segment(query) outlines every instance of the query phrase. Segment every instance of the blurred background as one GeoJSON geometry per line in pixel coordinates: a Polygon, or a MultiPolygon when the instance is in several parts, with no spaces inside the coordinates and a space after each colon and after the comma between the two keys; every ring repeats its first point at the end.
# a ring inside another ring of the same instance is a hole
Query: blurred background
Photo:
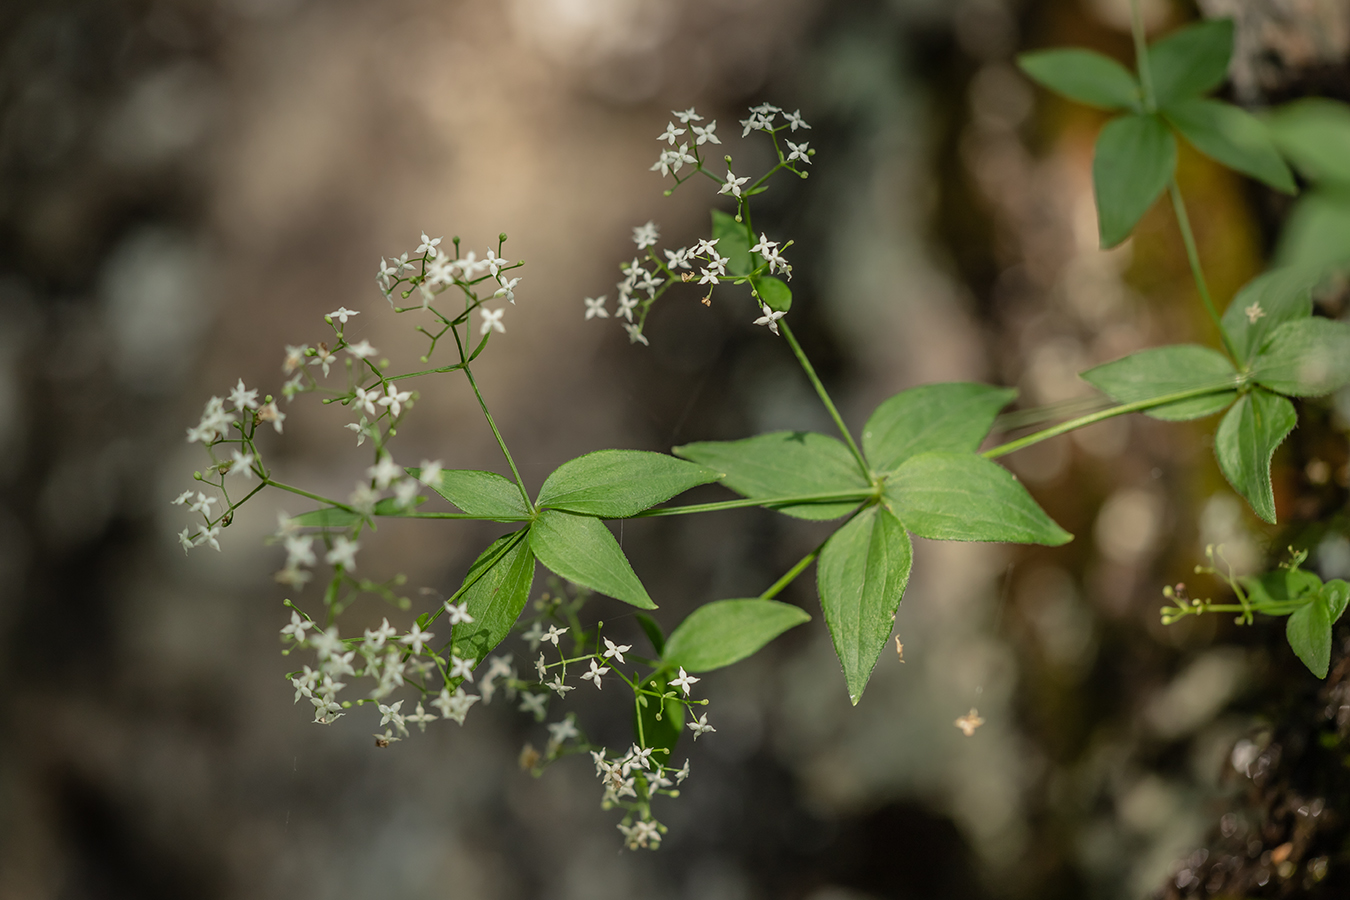
{"type": "MultiPolygon", "coordinates": [[[[1089,164],[1100,114],[1040,94],[1011,64],[1017,51],[1075,43],[1130,60],[1127,0],[102,0],[7,0],[0,16],[0,898],[630,898],[1100,898],[1348,895],[1350,686],[1341,633],[1328,682],[1316,682],[1289,651],[1279,622],[1239,630],[1217,617],[1160,626],[1161,586],[1186,580],[1197,597],[1219,589],[1188,574],[1213,541],[1243,570],[1271,564],[1288,543],[1309,547],[1324,577],[1350,575],[1346,514],[1348,399],[1303,404],[1303,423],[1276,461],[1281,528],[1260,528],[1212,463],[1209,421],[1180,426],[1122,417],[1013,455],[1006,461],[1077,540],[1058,550],[917,542],[915,574],[896,623],[906,662],[885,654],[860,705],[852,709],[821,617],[701,684],[717,734],[675,750],[693,769],[684,796],[655,810],[671,829],[658,853],[624,851],[587,759],[566,759],[535,780],[515,764],[522,744],[547,735],[502,702],[380,750],[372,712],[316,727],[283,678],[281,549],[264,545],[278,501],[251,503],[211,550],[184,556],[174,537],[189,517],[170,503],[203,461],[183,430],[237,378],[277,393],[284,345],[324,340],[323,314],[342,305],[362,312],[347,332],[409,363],[424,348],[408,317],[391,316],[373,281],[379,258],[414,248],[422,229],[483,252],[503,230],[525,276],[478,376],[527,481],[536,487],[558,463],[602,446],[654,449],[781,428],[830,428],[784,345],[753,325],[749,299],[723,290],[708,309],[677,289],[651,314],[649,348],[631,346],[614,322],[584,322],[581,298],[611,291],[632,225],[657,220],[667,247],[706,236],[711,191],[693,182],[668,199],[653,163],[670,110],[698,106],[747,170],[768,159],[762,143],[737,140],[734,121],[762,100],[803,112],[816,155],[809,181],[777,181],[756,210],[756,226],[793,245],[794,326],[856,431],[877,401],[916,383],[970,378],[1019,387],[1021,409],[1090,397],[1076,372],[1154,343],[1214,339],[1195,299],[1172,214],[1157,206],[1123,248],[1098,251],[1089,164]],[[952,721],[975,706],[986,724],[967,739],[952,721]]],[[[820,527],[757,510],[626,523],[621,537],[668,630],[703,601],[755,594],[820,540],[820,527]]],[[[1350,100],[1350,7],[1337,0],[1148,0],[1143,11],[1154,34],[1202,16],[1238,16],[1230,98],[1258,107],[1313,93],[1350,100]]],[[[1220,304],[1274,255],[1290,203],[1183,149],[1179,177],[1220,304]]],[[[458,523],[384,523],[362,553],[363,575],[408,574],[412,613],[369,604],[347,614],[401,625],[452,590],[495,530],[458,523]]],[[[367,460],[335,412],[301,397],[269,451],[284,480],[343,495],[367,460]]],[[[461,380],[430,385],[398,439],[398,459],[442,458],[449,467],[500,469],[495,446],[461,380]]],[[[617,695],[577,693],[569,703],[590,732],[622,744],[630,712],[617,695]]],[[[641,639],[626,606],[595,601],[608,630],[641,639]]],[[[818,613],[809,574],[780,598],[818,613]]]]}

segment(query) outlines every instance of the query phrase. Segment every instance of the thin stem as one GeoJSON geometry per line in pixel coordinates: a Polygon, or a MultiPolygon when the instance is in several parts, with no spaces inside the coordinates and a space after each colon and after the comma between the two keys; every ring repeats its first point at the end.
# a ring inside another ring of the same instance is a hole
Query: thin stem
{"type": "Polygon", "coordinates": [[[353,507],[313,493],[270,479],[264,480],[267,485],[333,506],[348,512],[358,513],[353,507]]]}
{"type": "Polygon", "coordinates": [[[832,418],[858,464],[863,475],[870,481],[873,476],[866,461],[843,421],[836,407],[786,322],[780,319],[778,325],[782,334],[789,344],[816,391],[832,418]]]}
{"type": "Polygon", "coordinates": [[[982,455],[987,458],[996,458],[1035,444],[1052,437],[1120,415],[1142,411],[1171,403],[1234,390],[1242,382],[1235,380],[1226,384],[1192,389],[1125,404],[1070,420],[984,451],[982,455]]]}
{"type": "Polygon", "coordinates": [[[708,512],[750,507],[777,508],[790,505],[835,502],[860,502],[873,496],[873,492],[861,489],[856,491],[837,492],[780,497],[760,498],[747,498],[709,503],[646,510],[636,514],[630,518],[666,516],[708,512]]]}
{"type": "Polygon", "coordinates": [[[771,586],[759,595],[759,599],[772,599],[788,586],[818,557],[824,545],[823,543],[804,557],[771,586]]]}
{"type": "Polygon", "coordinates": [[[525,522],[530,521],[532,517],[527,515],[512,516],[508,515],[481,515],[457,513],[380,513],[376,512],[376,516],[399,518],[427,519],[468,520],[505,522],[525,522]]]}
{"type": "Polygon", "coordinates": [[[1211,319],[1218,330],[1225,350],[1236,363],[1238,357],[1232,346],[1212,298],[1202,270],[1197,248],[1184,202],[1177,183],[1174,176],[1169,182],[1168,190],[1182,236],[1192,274],[1204,305],[1211,319]]]}
{"type": "Polygon", "coordinates": [[[1156,97],[1149,67],[1143,19],[1141,14],[1139,0],[1131,0],[1131,21],[1137,68],[1144,94],[1145,111],[1152,112],[1156,110],[1156,97]]]}
{"type": "MultiPolygon", "coordinates": [[[[465,360],[463,370],[477,398],[481,408],[498,444],[506,459],[516,481],[518,488],[527,507],[532,514],[536,511],[535,507],[511,454],[499,430],[477,385],[471,370],[465,360]]],[[[457,330],[452,329],[463,361],[464,357],[463,345],[459,338],[457,330]]]]}

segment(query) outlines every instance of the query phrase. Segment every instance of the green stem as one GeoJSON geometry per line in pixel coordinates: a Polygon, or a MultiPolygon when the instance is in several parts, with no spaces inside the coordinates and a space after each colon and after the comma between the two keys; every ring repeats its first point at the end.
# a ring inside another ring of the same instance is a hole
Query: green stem
{"type": "Polygon", "coordinates": [[[265,480],[265,484],[289,492],[330,505],[348,512],[359,514],[357,510],[347,504],[343,504],[329,498],[309,492],[299,488],[275,481],[269,478],[265,480]]]}
{"type": "Polygon", "coordinates": [[[531,516],[490,515],[492,516],[456,513],[376,513],[381,517],[424,519],[470,520],[504,522],[523,522],[531,520],[531,516]]]}
{"type": "MultiPolygon", "coordinates": [[[[503,558],[517,546],[528,535],[528,529],[522,529],[514,533],[513,538],[501,546],[495,556],[490,559],[474,574],[466,579],[459,589],[440,606],[429,618],[427,622],[428,626],[438,618],[445,609],[445,604],[453,604],[457,600],[485,575],[503,558]]],[[[452,627],[452,639],[442,649],[448,648],[453,642],[453,625],[452,627]]]]}
{"type": "Polygon", "coordinates": [[[824,545],[823,543],[804,557],[771,586],[759,595],[759,599],[771,599],[776,596],[789,585],[818,557],[824,545]]]}
{"type": "MultiPolygon", "coordinates": [[[[536,511],[535,507],[511,454],[499,430],[477,385],[471,370],[465,360],[463,370],[477,398],[481,408],[499,446],[505,457],[512,472],[524,502],[532,514],[536,511]]],[[[464,359],[463,346],[455,329],[455,338],[460,351],[461,359],[464,359]]]]}
{"type": "Polygon", "coordinates": [[[750,507],[777,508],[790,505],[831,502],[860,502],[874,496],[873,491],[861,490],[854,491],[835,492],[782,497],[750,498],[647,510],[635,514],[632,518],[665,516],[709,512],[750,507]]]}
{"type": "Polygon", "coordinates": [[[1199,258],[1198,251],[1182,196],[1174,176],[1169,182],[1168,189],[1172,204],[1182,236],[1192,274],[1204,305],[1212,321],[1219,332],[1222,343],[1227,354],[1237,363],[1238,357],[1230,341],[1209,291],[1199,258]]]}
{"type": "Polygon", "coordinates": [[[785,320],[780,319],[778,325],[782,334],[789,344],[816,391],[832,418],[859,466],[864,477],[871,481],[872,473],[866,461],[844,423],[840,414],[785,320]]]}
{"type": "Polygon", "coordinates": [[[1120,415],[1142,411],[1175,402],[1233,390],[1239,386],[1240,380],[1231,383],[1182,391],[1144,400],[1119,405],[1112,408],[1073,419],[984,451],[982,455],[987,458],[996,458],[1035,444],[1052,437],[1120,415]]]}
{"type": "Polygon", "coordinates": [[[1148,63],[1147,48],[1143,21],[1140,9],[1139,0],[1131,0],[1131,21],[1137,68],[1144,94],[1145,111],[1152,113],[1156,110],[1156,97],[1148,63]]]}

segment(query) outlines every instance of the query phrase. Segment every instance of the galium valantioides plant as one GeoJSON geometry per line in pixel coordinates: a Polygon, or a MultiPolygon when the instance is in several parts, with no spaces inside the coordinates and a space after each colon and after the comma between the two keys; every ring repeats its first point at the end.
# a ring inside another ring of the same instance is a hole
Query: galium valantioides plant
{"type": "MultiPolygon", "coordinates": [[[[778,432],[732,441],[690,443],[664,453],[616,449],[595,451],[561,465],[531,494],[471,370],[515,301],[521,263],[504,258],[505,234],[483,255],[423,234],[415,251],[382,261],[377,280],[394,313],[420,317],[415,329],[429,341],[420,369],[399,372],[366,341],[348,342],[344,328],[358,312],[342,308],[325,317],[333,336],[320,343],[285,348],[283,397],[311,394],[348,409],[357,445],[370,444],[372,461],[346,498],[326,497],[273,479],[259,442],[267,425],[281,433],[285,416],[274,399],[238,383],[226,398],[213,397],[187,439],[205,446],[212,464],[196,478],[213,492],[186,491],[175,501],[202,515],[202,524],[179,535],[185,548],[218,543],[238,507],[266,488],[318,503],[309,513],[281,517],[275,537],[287,556],[276,578],[300,597],[320,565],[329,573],[303,605],[286,599],[285,652],[313,653],[312,663],[290,674],[296,701],[307,700],[323,725],[368,705],[377,745],[386,746],[442,718],[462,724],[473,705],[502,697],[543,723],[571,691],[622,684],[633,701],[634,742],[619,754],[591,742],[573,713],[553,718],[543,750],[526,745],[521,765],[536,772],[561,756],[590,753],[602,785],[602,803],[624,812],[619,826],[629,847],[657,847],[664,831],[651,810],[657,795],[675,796],[691,768],[671,758],[680,735],[715,732],[693,691],[700,675],[747,657],[809,615],[774,598],[815,562],[818,595],[851,699],[856,705],[888,640],[911,571],[911,534],[937,540],[1062,544],[1071,538],[994,459],[1077,428],[1134,411],[1175,422],[1227,411],[1215,439],[1218,464],[1260,517],[1274,521],[1270,456],[1297,421],[1290,397],[1319,396],[1350,382],[1350,326],[1313,316],[1310,294],[1322,271],[1276,270],[1245,286],[1221,318],[1210,299],[1175,179],[1173,126],[1213,158],[1289,190],[1294,185],[1263,124],[1239,109],[1200,96],[1223,80],[1232,28],[1223,22],[1195,26],[1147,48],[1138,32],[1140,78],[1088,51],[1054,51],[1023,57],[1023,66],[1035,79],[1078,99],[1126,112],[1102,130],[1094,172],[1104,245],[1120,242],[1164,187],[1174,202],[1199,292],[1221,334],[1222,351],[1189,344],[1148,350],[1083,374],[1116,404],[981,451],[1000,411],[1016,397],[1011,389],[971,383],[931,384],[904,391],[878,405],[855,440],[791,329],[790,245],[754,229],[751,204],[778,176],[807,178],[813,155],[802,116],[765,104],[750,109],[740,137],[771,141],[777,161],[759,177],[738,174],[731,156],[712,157],[722,138],[694,109],[675,113],[654,168],[677,189],[692,180],[715,187],[710,233],[691,247],[663,248],[654,222],[633,229],[638,255],[621,267],[614,312],[604,296],[585,298],[585,319],[619,319],[631,342],[644,344],[648,311],[675,287],[708,305],[723,284],[734,288],[728,303],[754,302],[745,317],[787,345],[839,433],[778,432]],[[798,518],[841,523],[831,536],[757,596],[705,603],[667,635],[653,617],[637,614],[651,650],[616,643],[582,613],[591,594],[603,594],[645,611],[657,607],[603,520],[716,512],[750,505],[798,518]],[[338,619],[363,594],[410,610],[401,576],[378,582],[356,573],[361,537],[381,517],[488,520],[508,527],[470,566],[459,589],[402,631],[388,624],[343,637],[338,619]],[[409,467],[394,461],[397,427],[418,401],[417,379],[457,373],[469,382],[510,474],[454,468],[437,459],[409,467]],[[740,498],[693,505],[667,505],[691,487],[717,481],[740,498]],[[538,563],[551,572],[548,589],[526,613],[538,563]],[[422,512],[424,487],[451,503],[459,512],[422,512]],[[524,644],[494,655],[514,628],[524,644]],[[342,699],[348,683],[359,680],[359,699],[342,699]],[[452,362],[432,364],[433,355],[449,346],[452,362]]],[[[1290,614],[1290,642],[1310,666],[1324,675],[1331,626],[1347,603],[1343,582],[1322,583],[1294,565],[1253,581],[1231,580],[1243,613],[1290,614]]],[[[1180,601],[1167,618],[1224,607],[1180,601]]],[[[974,710],[956,722],[969,735],[982,722],[974,710]]]]}

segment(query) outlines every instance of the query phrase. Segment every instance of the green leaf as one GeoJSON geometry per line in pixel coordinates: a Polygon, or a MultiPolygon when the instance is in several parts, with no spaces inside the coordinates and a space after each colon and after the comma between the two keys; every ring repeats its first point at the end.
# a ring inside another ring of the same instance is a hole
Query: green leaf
{"type": "Polygon", "coordinates": [[[790,310],[792,301],[792,293],[787,284],[780,279],[770,276],[760,276],[754,279],[753,284],[760,300],[772,310],[786,312],[790,310]]]}
{"type": "MultiPolygon", "coordinates": [[[[335,507],[326,507],[293,517],[292,522],[303,527],[348,528],[364,519],[360,514],[335,507]]],[[[397,498],[390,497],[377,501],[372,515],[391,517],[404,515],[411,510],[398,504],[397,498]]],[[[418,502],[425,502],[425,498],[421,498],[418,502]]]]}
{"type": "Polygon", "coordinates": [[[1350,583],[1339,579],[1335,579],[1325,583],[1322,589],[1322,597],[1327,604],[1330,622],[1334,625],[1344,613],[1350,600],[1350,583]]]}
{"type": "Polygon", "coordinates": [[[1314,182],[1331,182],[1350,187],[1350,105],[1324,98],[1306,98],[1278,108],[1268,118],[1270,128],[1277,146],[1301,173],[1314,182]]]}
{"type": "Polygon", "coordinates": [[[841,527],[824,545],[819,558],[817,578],[822,607],[837,655],[842,665],[851,702],[857,704],[892,630],[895,614],[906,587],[912,562],[912,548],[904,527],[890,512],[880,506],[870,506],[841,527]]]}
{"type": "Polygon", "coordinates": [[[1320,592],[1307,604],[1290,615],[1287,622],[1286,633],[1289,644],[1295,653],[1318,678],[1324,678],[1328,675],[1332,637],[1332,620],[1326,598],[1320,592]]]}
{"type": "Polygon", "coordinates": [[[1163,110],[1163,115],[1175,127],[1201,152],[1228,167],[1248,175],[1284,193],[1295,194],[1297,190],[1292,174],[1278,151],[1266,125],[1248,112],[1231,104],[1215,100],[1194,98],[1177,102],[1163,110]]]}
{"type": "Polygon", "coordinates": [[[1350,261],[1350,191],[1343,189],[1307,192],[1295,206],[1282,227],[1275,258],[1280,265],[1306,267],[1321,271],[1333,268],[1345,268],[1350,261]]]}
{"type": "Polygon", "coordinates": [[[1232,19],[1216,19],[1195,24],[1177,31],[1149,46],[1147,56],[1156,102],[1160,108],[1170,106],[1176,102],[1206,93],[1219,86],[1226,78],[1233,47],[1234,25],[1232,19]]]}
{"type": "Polygon", "coordinates": [[[529,531],[530,545],[540,562],[560,577],[643,609],[656,608],[610,531],[599,519],[553,510],[543,510],[529,531]]]}
{"type": "Polygon", "coordinates": [[[1127,114],[1114,119],[1103,128],[1097,140],[1093,164],[1093,178],[1098,211],[1101,246],[1106,249],[1123,241],[1166,186],[1173,173],[1176,159],[1175,139],[1167,128],[1156,116],[1127,114]]]}
{"type": "Polygon", "coordinates": [[[864,454],[877,473],[893,472],[900,464],[915,454],[930,451],[974,451],[990,430],[999,411],[1016,397],[1016,390],[973,383],[956,382],[920,386],[903,391],[882,402],[867,421],[862,436],[864,454]]]}
{"type": "Polygon", "coordinates": [[[674,630],[666,644],[663,659],[672,666],[681,666],[689,672],[700,673],[724,667],[752,655],[773,639],[790,628],[810,620],[810,616],[797,606],[766,599],[733,599],[712,602],[699,607],[674,630]]]}
{"type": "Polygon", "coordinates": [[[895,513],[910,531],[923,537],[940,540],[1034,543],[1055,546],[1068,542],[1073,538],[1051,519],[1010,472],[992,461],[972,453],[932,452],[912,457],[887,479],[886,496],[895,513]]]}
{"type": "Polygon", "coordinates": [[[1350,383],[1350,324],[1317,317],[1287,322],[1277,327],[1259,353],[1252,366],[1253,376],[1258,383],[1279,393],[1292,396],[1321,396],[1332,392],[1350,383]]]}
{"type": "Polygon", "coordinates": [[[727,268],[732,275],[743,276],[748,275],[754,267],[751,258],[749,237],[744,224],[736,222],[734,216],[719,210],[712,210],[712,234],[717,243],[716,248],[720,256],[728,258],[727,268]]]}
{"type": "Polygon", "coordinates": [[[625,518],[665,501],[695,486],[719,480],[720,473],[696,464],[661,453],[647,451],[611,450],[595,451],[565,463],[548,476],[540,491],[537,504],[540,508],[551,508],[606,518],[625,518]]]}
{"type": "Polygon", "coordinates": [[[1134,76],[1121,64],[1099,53],[1084,49],[1055,49],[1022,54],[1017,57],[1017,64],[1027,75],[1045,87],[1078,102],[1103,109],[1138,109],[1141,102],[1140,88],[1134,76]]]}
{"type": "Polygon", "coordinates": [[[1287,399],[1257,388],[1240,397],[1221,422],[1215,438],[1215,452],[1220,468],[1232,487],[1245,498],[1255,513],[1265,521],[1275,523],[1276,517],[1270,474],[1270,464],[1275,450],[1298,422],[1294,408],[1287,399]]]}
{"type": "MultiPolygon", "coordinates": [[[[438,483],[430,486],[439,494],[467,514],[509,521],[529,519],[529,513],[518,486],[512,481],[496,473],[476,470],[443,470],[438,483]]],[[[407,471],[415,478],[420,478],[420,469],[410,467],[407,471]]]]}
{"type": "MultiPolygon", "coordinates": [[[[869,490],[870,486],[859,470],[858,463],[846,447],[836,439],[813,432],[775,432],[737,441],[693,443],[673,448],[675,454],[726,474],[720,479],[725,486],[747,498],[768,498],[869,490]]],[[[780,512],[802,519],[825,520],[839,518],[855,509],[861,501],[847,501],[836,503],[802,504],[778,508],[780,512]]]]}
{"type": "Polygon", "coordinates": [[[519,617],[529,597],[535,569],[535,560],[527,534],[516,532],[497,539],[477,559],[466,574],[465,582],[474,582],[460,597],[474,621],[453,625],[452,651],[462,658],[472,658],[481,662],[507,635],[519,617]]]}
{"type": "Polygon", "coordinates": [[[1322,580],[1315,573],[1299,568],[1286,568],[1282,567],[1264,573],[1259,576],[1240,576],[1239,580],[1248,590],[1251,602],[1264,604],[1285,603],[1307,598],[1323,591],[1322,580]]]}
{"type": "MultiPolygon", "coordinates": [[[[635,706],[634,725],[634,737],[648,747],[654,748],[651,759],[663,765],[669,765],[670,757],[678,741],[685,719],[685,706],[673,697],[665,699],[662,704],[657,698],[644,696],[635,706]],[[640,718],[641,732],[637,727],[640,718]]],[[[659,678],[647,684],[651,690],[663,693],[671,690],[667,679],[659,678]]],[[[638,777],[643,777],[639,770],[638,777]]]]}
{"type": "Polygon", "coordinates": [[[665,638],[660,625],[649,615],[637,612],[636,617],[640,626],[652,645],[657,658],[664,652],[665,638]]]}
{"type": "MultiPolygon", "coordinates": [[[[1079,376],[1120,403],[1133,403],[1187,390],[1237,384],[1237,373],[1227,358],[1215,350],[1197,345],[1171,345],[1142,351],[1084,372],[1079,376]]],[[[1182,421],[1206,416],[1221,411],[1233,401],[1237,393],[1232,390],[1171,403],[1144,411],[1146,415],[1168,421],[1182,421]]]]}
{"type": "Polygon", "coordinates": [[[1311,290],[1320,279],[1320,273],[1310,268],[1278,268],[1259,275],[1242,287],[1226,309],[1222,319],[1222,325],[1239,359],[1248,363],[1277,327],[1287,322],[1308,318],[1312,313],[1311,290]]]}

